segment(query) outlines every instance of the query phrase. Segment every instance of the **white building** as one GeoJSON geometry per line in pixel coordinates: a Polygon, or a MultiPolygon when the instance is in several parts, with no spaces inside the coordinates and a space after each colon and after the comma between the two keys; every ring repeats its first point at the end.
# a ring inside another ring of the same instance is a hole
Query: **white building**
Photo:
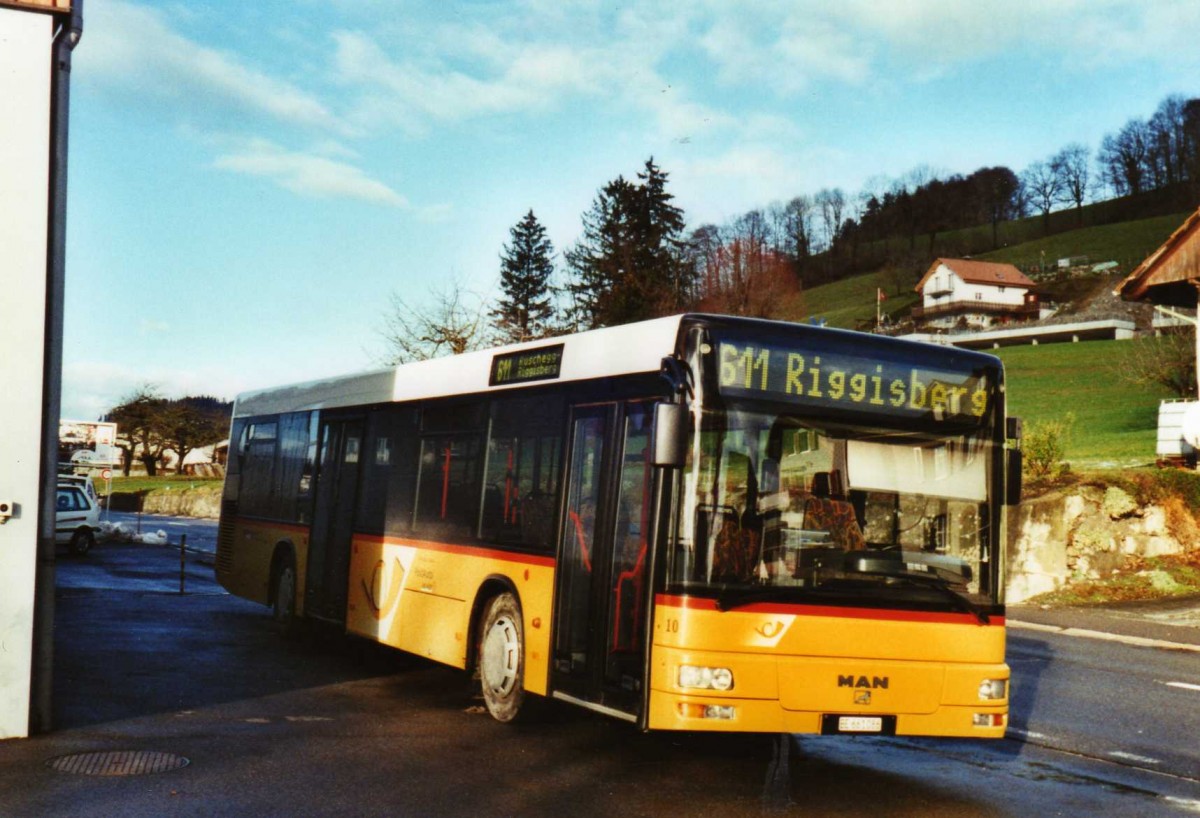
{"type": "Polygon", "coordinates": [[[1019,320],[1037,319],[1039,315],[1039,302],[1034,283],[1011,264],[940,258],[935,260],[915,288],[922,298],[921,304],[913,309],[913,320],[933,327],[950,328],[963,324],[977,328],[1019,320]]]}

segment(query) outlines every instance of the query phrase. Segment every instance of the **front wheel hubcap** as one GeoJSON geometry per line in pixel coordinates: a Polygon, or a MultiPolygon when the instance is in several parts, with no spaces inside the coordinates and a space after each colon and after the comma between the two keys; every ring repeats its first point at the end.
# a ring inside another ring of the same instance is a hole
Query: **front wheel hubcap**
{"type": "Polygon", "coordinates": [[[502,697],[511,693],[516,685],[520,655],[520,643],[515,622],[506,616],[497,619],[487,633],[483,647],[483,659],[482,676],[485,684],[496,694],[502,697]]]}

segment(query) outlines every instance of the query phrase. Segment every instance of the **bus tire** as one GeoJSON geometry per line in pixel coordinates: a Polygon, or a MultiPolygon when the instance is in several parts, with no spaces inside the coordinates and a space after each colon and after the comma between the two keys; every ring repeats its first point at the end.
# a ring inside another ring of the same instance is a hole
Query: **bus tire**
{"type": "Polygon", "coordinates": [[[95,544],[95,535],[90,529],[82,528],[75,531],[68,545],[69,552],[74,555],[81,556],[86,555],[95,544]]]}
{"type": "Polygon", "coordinates": [[[523,629],[520,607],[515,596],[508,591],[490,599],[484,609],[480,631],[478,655],[478,667],[484,701],[490,716],[501,722],[510,722],[517,718],[521,711],[525,696],[523,684],[524,658],[523,629]]]}
{"type": "Polygon", "coordinates": [[[296,589],[296,571],[294,561],[290,554],[286,554],[280,558],[275,571],[272,598],[272,617],[278,633],[285,638],[293,638],[299,633],[299,621],[295,611],[296,589]]]}

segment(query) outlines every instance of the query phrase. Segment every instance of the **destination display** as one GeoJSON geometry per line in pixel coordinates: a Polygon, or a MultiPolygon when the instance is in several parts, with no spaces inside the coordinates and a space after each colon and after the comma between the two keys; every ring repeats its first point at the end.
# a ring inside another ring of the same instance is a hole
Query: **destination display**
{"type": "Polygon", "coordinates": [[[865,356],[846,355],[828,350],[729,339],[718,342],[718,384],[720,395],[765,398],[827,409],[843,409],[889,416],[930,419],[936,422],[978,422],[989,413],[993,391],[985,373],[977,371],[952,372],[865,356]]]}
{"type": "Polygon", "coordinates": [[[506,385],[558,378],[560,374],[564,344],[495,355],[492,362],[489,382],[490,386],[506,385]]]}

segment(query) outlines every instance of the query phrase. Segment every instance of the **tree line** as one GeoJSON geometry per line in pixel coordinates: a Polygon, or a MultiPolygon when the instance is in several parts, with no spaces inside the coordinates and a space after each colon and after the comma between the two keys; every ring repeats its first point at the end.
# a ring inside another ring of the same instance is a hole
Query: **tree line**
{"type": "Polygon", "coordinates": [[[129,476],[134,462],[141,462],[148,476],[156,476],[162,468],[168,451],[175,455],[176,473],[182,473],[184,459],[194,450],[219,442],[229,434],[233,403],[209,396],[191,396],[174,399],[163,398],[153,387],[143,386],[126,397],[100,420],[117,423],[116,446],[123,452],[122,469],[125,476],[129,476]]]}

